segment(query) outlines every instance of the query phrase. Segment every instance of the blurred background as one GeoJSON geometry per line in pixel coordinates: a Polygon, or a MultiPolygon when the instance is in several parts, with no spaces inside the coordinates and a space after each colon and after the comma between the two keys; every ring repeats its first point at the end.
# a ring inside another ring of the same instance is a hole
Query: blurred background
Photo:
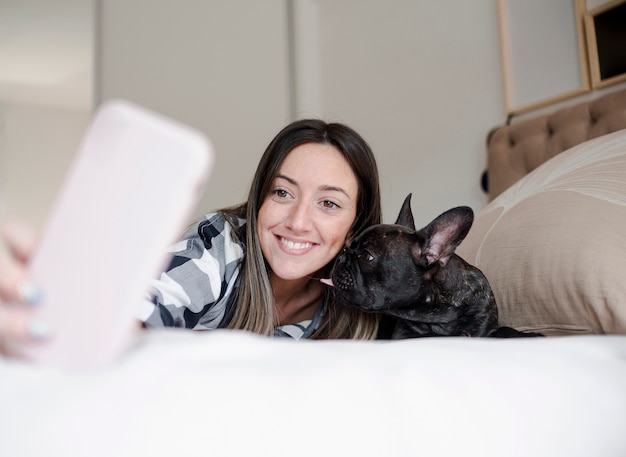
{"type": "MultiPolygon", "coordinates": [[[[75,0],[0,0],[0,183],[5,215],[19,216],[41,227],[94,109],[104,100],[123,97],[199,129],[211,138],[217,153],[216,170],[194,215],[244,200],[258,159],[273,136],[289,121],[308,116],[347,123],[361,133],[374,149],[380,168],[385,222],[393,222],[405,195],[412,191],[416,224],[423,225],[452,206],[467,205],[478,211],[488,203],[479,183],[485,164],[485,140],[489,129],[506,121],[507,114],[498,4],[497,0],[450,0],[445,2],[414,0],[75,0]]],[[[557,30],[540,31],[539,42],[550,43],[557,30]]],[[[542,5],[564,5],[563,0],[552,0],[542,5]]]]}

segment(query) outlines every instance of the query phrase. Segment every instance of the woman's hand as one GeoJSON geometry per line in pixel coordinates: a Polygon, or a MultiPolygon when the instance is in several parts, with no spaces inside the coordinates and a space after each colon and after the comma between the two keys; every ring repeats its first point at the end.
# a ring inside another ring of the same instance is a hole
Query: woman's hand
{"type": "Polygon", "coordinates": [[[6,223],[2,230],[2,236],[9,255],[3,257],[0,263],[0,353],[7,355],[15,355],[13,343],[34,342],[44,340],[49,336],[50,330],[47,325],[38,318],[37,311],[37,306],[40,300],[39,290],[29,277],[26,266],[36,244],[37,234],[33,228],[23,222],[11,221],[6,223]]]}

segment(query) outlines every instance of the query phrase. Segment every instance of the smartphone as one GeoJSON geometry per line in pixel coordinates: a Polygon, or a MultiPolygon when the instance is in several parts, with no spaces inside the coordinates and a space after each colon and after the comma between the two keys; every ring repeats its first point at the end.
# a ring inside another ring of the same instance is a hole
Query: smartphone
{"type": "Polygon", "coordinates": [[[196,204],[213,165],[214,153],[210,141],[199,132],[126,101],[115,100],[104,103],[95,114],[42,233],[40,243],[29,265],[34,280],[43,290],[39,314],[53,329],[52,338],[42,343],[23,345],[21,353],[36,363],[69,370],[80,370],[104,367],[117,359],[129,344],[138,327],[137,308],[146,297],[149,281],[165,266],[167,249],[183,231],[196,204]]]}

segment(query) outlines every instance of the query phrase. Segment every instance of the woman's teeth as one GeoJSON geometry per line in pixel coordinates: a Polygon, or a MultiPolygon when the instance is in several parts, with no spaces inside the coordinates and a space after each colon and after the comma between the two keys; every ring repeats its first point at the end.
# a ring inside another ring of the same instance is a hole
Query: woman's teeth
{"type": "Polygon", "coordinates": [[[312,243],[308,242],[303,243],[291,241],[283,238],[279,239],[283,245],[290,249],[298,250],[299,249],[304,249],[308,248],[312,246],[312,243]]]}

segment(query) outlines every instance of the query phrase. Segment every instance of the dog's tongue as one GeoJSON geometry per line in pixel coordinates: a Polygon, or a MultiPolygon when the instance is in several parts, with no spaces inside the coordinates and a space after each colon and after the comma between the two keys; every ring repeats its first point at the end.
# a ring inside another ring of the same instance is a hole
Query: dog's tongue
{"type": "Polygon", "coordinates": [[[331,278],[322,278],[321,277],[320,282],[329,286],[334,287],[334,285],[331,278]]]}

